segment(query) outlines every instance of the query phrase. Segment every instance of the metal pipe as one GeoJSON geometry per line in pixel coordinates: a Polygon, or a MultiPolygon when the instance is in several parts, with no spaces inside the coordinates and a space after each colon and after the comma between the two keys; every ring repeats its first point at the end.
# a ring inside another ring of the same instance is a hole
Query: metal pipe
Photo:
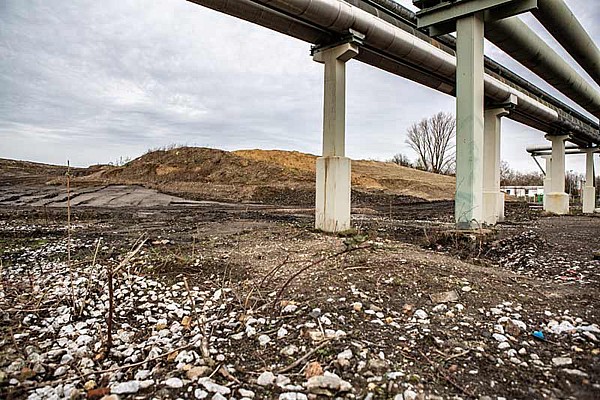
{"type": "MultiPolygon", "coordinates": [[[[327,43],[346,34],[350,28],[365,34],[364,45],[356,59],[423,84],[449,94],[454,94],[456,63],[455,57],[449,52],[416,37],[407,29],[403,29],[366,11],[340,0],[190,0],[196,3],[241,18],[312,43],[327,43]]],[[[512,95],[518,96],[518,106],[509,117],[533,127],[550,132],[568,122],[570,130],[582,137],[582,141],[600,143],[600,136],[595,132],[590,132],[564,119],[557,111],[518,89],[507,85],[492,76],[486,75],[485,80],[486,95],[491,101],[502,102],[512,95]]]]}
{"type": "MultiPolygon", "coordinates": [[[[403,59],[411,64],[440,77],[449,82],[454,82],[456,70],[456,58],[450,54],[381,19],[374,15],[341,0],[254,0],[262,4],[270,5],[289,14],[312,22],[341,34],[351,29],[360,32],[365,35],[364,42],[369,47],[398,59],[403,59]]],[[[559,119],[556,111],[521,92],[514,89],[486,74],[485,79],[485,91],[487,96],[493,100],[501,102],[514,94],[518,99],[517,108],[526,113],[550,123],[559,119]]],[[[439,83],[435,88],[440,89],[439,83]]]]}
{"type": "Polygon", "coordinates": [[[541,39],[522,21],[517,16],[486,24],[486,37],[505,52],[539,76],[558,90],[595,116],[600,118],[600,93],[595,89],[582,77],[562,58],[541,39]]]}
{"type": "MultiPolygon", "coordinates": [[[[547,93],[520,76],[486,56],[484,60],[486,71],[502,81],[516,88],[525,89],[529,95],[538,99],[557,109],[559,113],[567,115],[579,120],[585,124],[591,125],[592,129],[597,129],[597,122],[593,121],[588,117],[547,93]]],[[[417,18],[414,12],[392,0],[346,0],[355,3],[366,3],[388,15],[403,22],[397,26],[416,35],[416,36],[449,53],[455,56],[456,42],[456,38],[451,35],[442,35],[435,38],[432,38],[417,30],[417,18]]],[[[372,13],[366,6],[365,10],[372,13]]]]}
{"type": "Polygon", "coordinates": [[[589,75],[594,81],[600,85],[600,51],[594,42],[568,7],[563,0],[537,0],[538,7],[531,12],[547,30],[569,53],[589,75]]]}
{"type": "MultiPolygon", "coordinates": [[[[583,149],[572,149],[570,150],[565,150],[565,155],[582,154],[587,154],[587,152],[583,149]]],[[[530,152],[533,158],[534,157],[541,156],[552,155],[552,151],[542,151],[540,152],[530,152]]],[[[600,152],[600,150],[597,150],[593,152],[596,153],[600,152]]]]}
{"type": "Polygon", "coordinates": [[[318,26],[302,22],[287,15],[281,11],[252,0],[186,0],[196,4],[260,25],[295,38],[314,44],[325,43],[332,40],[333,36],[328,30],[320,28],[318,26]]]}
{"type": "MultiPolygon", "coordinates": [[[[526,151],[529,152],[552,151],[552,147],[548,145],[530,145],[526,147],[526,151]]],[[[572,149],[578,149],[581,147],[579,146],[570,144],[570,145],[565,144],[565,149],[569,150],[572,149]]]]}

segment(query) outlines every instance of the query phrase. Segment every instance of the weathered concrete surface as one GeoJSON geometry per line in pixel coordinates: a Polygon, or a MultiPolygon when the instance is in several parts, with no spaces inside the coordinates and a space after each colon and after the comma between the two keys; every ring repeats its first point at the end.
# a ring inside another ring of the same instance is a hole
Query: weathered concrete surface
{"type": "MultiPolygon", "coordinates": [[[[71,206],[104,207],[150,207],[180,205],[187,206],[194,206],[201,205],[206,202],[193,201],[174,196],[161,193],[153,189],[149,189],[139,186],[116,185],[112,186],[76,187],[71,189],[70,197],[71,206]]],[[[68,195],[64,186],[37,186],[25,187],[19,186],[0,186],[0,206],[25,206],[66,207],[68,195]]]]}

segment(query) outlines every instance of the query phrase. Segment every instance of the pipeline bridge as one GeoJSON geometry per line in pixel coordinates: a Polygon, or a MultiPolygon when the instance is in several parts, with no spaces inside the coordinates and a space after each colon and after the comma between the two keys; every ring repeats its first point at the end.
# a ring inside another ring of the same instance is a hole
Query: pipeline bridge
{"type": "Polygon", "coordinates": [[[566,143],[587,154],[583,209],[587,213],[595,211],[595,197],[593,158],[600,147],[600,92],[575,70],[516,15],[530,11],[596,83],[600,85],[600,51],[563,0],[414,0],[413,4],[421,10],[415,13],[392,0],[187,0],[192,2],[251,22],[312,44],[311,53],[315,61],[324,64],[323,155],[317,159],[315,227],[330,233],[350,229],[350,161],[345,155],[345,64],[354,59],[456,97],[456,177],[455,218],[458,228],[466,229],[495,224],[504,219],[504,196],[500,191],[500,143],[502,118],[509,118],[541,131],[552,145],[546,157],[545,210],[557,214],[569,213],[569,199],[564,187],[566,143]],[[484,37],[588,112],[593,118],[588,117],[484,55],[484,37]]]}

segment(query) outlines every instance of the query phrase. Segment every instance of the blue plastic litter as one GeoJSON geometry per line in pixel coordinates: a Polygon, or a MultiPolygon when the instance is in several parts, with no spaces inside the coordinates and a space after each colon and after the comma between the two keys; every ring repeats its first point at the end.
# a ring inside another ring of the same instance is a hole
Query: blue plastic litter
{"type": "Polygon", "coordinates": [[[541,331],[536,331],[534,332],[533,332],[532,336],[537,339],[541,340],[545,340],[545,337],[543,332],[541,331]]]}

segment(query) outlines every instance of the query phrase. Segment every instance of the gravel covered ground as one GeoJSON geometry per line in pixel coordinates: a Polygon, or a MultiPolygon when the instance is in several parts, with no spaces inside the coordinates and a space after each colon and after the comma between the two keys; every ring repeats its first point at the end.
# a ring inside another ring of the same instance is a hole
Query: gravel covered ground
{"type": "Polygon", "coordinates": [[[521,211],[506,224],[485,235],[457,236],[445,222],[449,216],[429,217],[436,207],[424,206],[427,215],[417,215],[413,204],[409,216],[356,215],[357,234],[341,238],[311,230],[312,216],[284,210],[270,211],[205,205],[191,208],[74,209],[69,239],[66,210],[16,207],[0,209],[0,398],[56,399],[60,398],[287,399],[328,398],[385,399],[600,399],[600,316],[598,309],[600,262],[591,255],[599,249],[600,218],[576,216],[550,217],[521,211]],[[107,322],[112,307],[112,325],[107,322]]]}

